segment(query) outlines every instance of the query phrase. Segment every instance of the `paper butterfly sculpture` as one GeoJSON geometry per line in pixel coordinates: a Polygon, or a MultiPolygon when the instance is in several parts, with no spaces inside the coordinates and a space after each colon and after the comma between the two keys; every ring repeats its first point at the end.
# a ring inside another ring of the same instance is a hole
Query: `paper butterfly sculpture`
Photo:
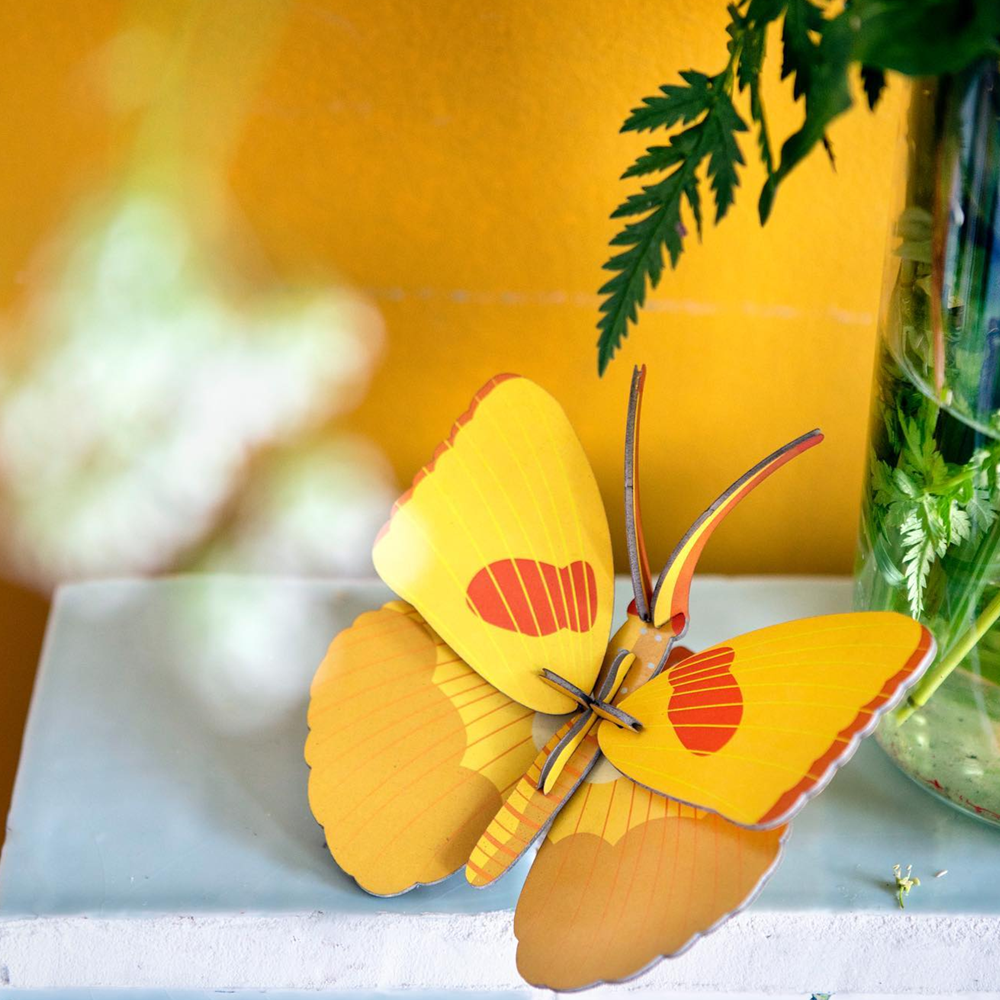
{"type": "Polygon", "coordinates": [[[444,879],[461,869],[472,886],[488,887],[540,840],[514,915],[518,970],[529,983],[557,990],[631,978],[664,956],[674,956],[750,902],[776,867],[791,817],[819,791],[925,668],[935,652],[931,633],[911,619],[891,612],[839,614],[788,622],[734,638],[694,654],[676,644],[688,628],[690,583],[701,550],[722,519],[768,475],[823,439],[817,430],[794,440],[746,473],[697,518],[653,585],[643,541],[636,462],[644,369],[633,376],[626,431],[625,485],[627,540],[634,597],[624,625],[610,638],[614,575],[609,530],[594,476],[566,415],[552,397],[526,378],[499,374],[485,385],[393,509],[373,548],[376,570],[401,599],[364,614],[334,640],[314,679],[309,715],[310,803],[338,865],[370,893],[389,896],[444,879]]]}

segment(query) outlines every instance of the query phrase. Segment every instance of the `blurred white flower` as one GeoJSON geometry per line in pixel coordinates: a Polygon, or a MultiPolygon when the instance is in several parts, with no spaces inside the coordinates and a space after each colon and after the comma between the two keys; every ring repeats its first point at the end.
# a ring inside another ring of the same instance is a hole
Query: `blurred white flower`
{"type": "Polygon", "coordinates": [[[285,574],[337,576],[372,575],[371,550],[374,537],[385,520],[398,491],[391,485],[392,473],[382,455],[367,442],[344,436],[335,441],[284,450],[257,468],[237,506],[231,526],[199,563],[199,568],[239,572],[266,571],[285,574]]]}
{"type": "Polygon", "coordinates": [[[29,303],[12,322],[31,333],[29,358],[0,375],[0,499],[5,509],[3,542],[14,571],[43,588],[65,579],[166,570],[216,532],[222,511],[246,509],[249,521],[233,528],[228,563],[287,572],[368,573],[374,511],[384,512],[392,478],[377,452],[356,442],[333,442],[278,462],[272,483],[253,482],[249,460],[263,448],[288,445],[358,403],[382,347],[382,326],[376,310],[346,291],[314,288],[249,290],[217,261],[209,258],[182,214],[165,198],[134,192],[100,213],[87,213],[61,243],[66,249],[32,281],[29,303]]]}

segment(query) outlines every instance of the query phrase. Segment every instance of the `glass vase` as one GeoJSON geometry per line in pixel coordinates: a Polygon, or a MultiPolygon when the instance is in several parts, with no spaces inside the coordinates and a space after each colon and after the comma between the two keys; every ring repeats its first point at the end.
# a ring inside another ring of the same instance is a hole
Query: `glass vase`
{"type": "Polygon", "coordinates": [[[955,76],[913,81],[902,137],[902,164],[885,267],[873,395],[868,469],[863,499],[856,577],[856,608],[904,612],[927,624],[937,640],[938,657],[904,703],[881,722],[876,738],[897,764],[925,788],[981,819],[1000,825],[1000,359],[1000,81],[996,64],[989,62],[955,76]]]}

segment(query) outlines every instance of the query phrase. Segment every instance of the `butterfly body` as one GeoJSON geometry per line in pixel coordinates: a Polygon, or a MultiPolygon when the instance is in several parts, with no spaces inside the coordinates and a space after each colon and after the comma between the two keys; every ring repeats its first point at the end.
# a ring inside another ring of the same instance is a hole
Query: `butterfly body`
{"type": "MultiPolygon", "coordinates": [[[[659,673],[669,662],[684,658],[690,651],[681,647],[674,647],[674,635],[669,629],[660,629],[640,618],[632,605],[629,609],[626,621],[611,638],[593,689],[589,695],[575,688],[573,695],[582,707],[557,729],[557,739],[553,745],[545,744],[523,780],[544,796],[552,795],[560,774],[579,748],[602,721],[613,725],[632,726],[635,722],[616,706],[631,691],[635,691],[659,673]]],[[[497,855],[489,847],[498,848],[504,839],[494,827],[473,852],[474,864],[467,869],[471,882],[480,888],[499,877],[510,866],[510,860],[489,878],[485,877],[481,867],[486,857],[497,855]]],[[[573,686],[545,670],[548,679],[564,690],[573,686]]],[[[552,818],[566,800],[558,799],[552,810],[552,818]]],[[[596,763],[598,754],[586,764],[587,771],[596,763]]],[[[522,844],[518,857],[534,840],[522,844]]]]}
{"type": "Polygon", "coordinates": [[[470,883],[482,889],[499,879],[535,843],[601,758],[596,737],[596,728],[603,720],[615,725],[623,723],[601,709],[604,705],[614,710],[619,701],[642,686],[670,663],[684,658],[691,651],[676,646],[670,629],[659,629],[639,618],[633,603],[623,624],[610,639],[594,689],[583,708],[568,717],[553,718],[549,726],[556,731],[548,740],[474,848],[465,872],[470,883]]]}
{"type": "Polygon", "coordinates": [[[534,985],[566,990],[631,978],[661,957],[678,954],[751,901],[778,861],[790,817],[820,790],[928,665],[935,651],[929,631],[905,616],[881,612],[831,615],[774,625],[693,653],[679,644],[688,628],[690,581],[706,540],[734,506],[777,469],[822,440],[812,431],[773,453],[729,487],[692,525],[653,584],[643,543],[637,471],[638,425],[644,372],[635,372],[626,425],[626,533],[635,601],[609,642],[615,580],[609,533],[599,491],[579,442],[558,403],[527,379],[497,375],[484,386],[395,506],[373,549],[377,571],[401,598],[361,617],[333,641],[314,679],[309,710],[309,800],[337,863],[369,893],[392,895],[463,872],[470,885],[485,889],[538,847],[514,914],[519,970],[534,985]]]}

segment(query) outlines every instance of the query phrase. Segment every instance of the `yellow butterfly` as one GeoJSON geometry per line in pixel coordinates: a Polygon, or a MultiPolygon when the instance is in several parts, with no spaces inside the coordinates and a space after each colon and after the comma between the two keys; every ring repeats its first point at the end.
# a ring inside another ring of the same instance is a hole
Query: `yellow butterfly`
{"type": "Polygon", "coordinates": [[[542,837],[513,918],[519,971],[533,985],[565,990],[630,978],[664,956],[675,955],[751,901],[776,866],[792,815],[820,790],[931,661],[935,647],[929,631],[905,616],[885,612],[829,615],[764,628],[694,654],[676,644],[688,627],[689,582],[706,540],[729,511],[765,478],[823,438],[814,430],[768,456],[721,495],[690,528],[653,585],[642,536],[637,475],[638,428],[645,369],[633,375],[626,434],[626,523],[634,599],[624,624],[607,643],[613,608],[613,564],[608,525],[592,470],[565,414],[551,396],[525,378],[499,374],[483,387],[394,508],[373,549],[381,578],[403,599],[362,615],[334,640],[313,681],[307,747],[310,804],[338,864],[371,894],[394,895],[463,870],[473,886],[488,887],[542,837]]]}

